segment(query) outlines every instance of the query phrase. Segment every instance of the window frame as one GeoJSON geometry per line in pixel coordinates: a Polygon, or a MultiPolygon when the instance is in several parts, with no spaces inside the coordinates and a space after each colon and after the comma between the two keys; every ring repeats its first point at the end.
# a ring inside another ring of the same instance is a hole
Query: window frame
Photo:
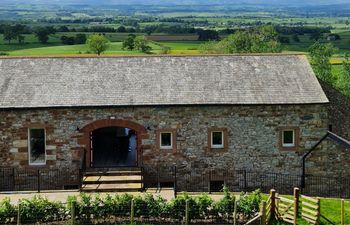
{"type": "Polygon", "coordinates": [[[278,137],[279,135],[278,142],[278,146],[280,151],[298,151],[300,140],[300,129],[299,127],[287,126],[286,127],[282,127],[278,128],[278,137]],[[284,141],[284,132],[287,131],[293,131],[293,145],[291,144],[285,144],[284,141]]]}
{"type": "Polygon", "coordinates": [[[211,131],[211,140],[210,147],[213,149],[220,149],[224,148],[225,144],[224,145],[225,138],[224,131],[218,131],[215,130],[211,131]],[[214,139],[213,137],[214,133],[221,133],[221,143],[223,144],[217,145],[213,143],[214,139]]]}
{"type": "Polygon", "coordinates": [[[227,152],[228,150],[228,130],[227,128],[211,127],[209,128],[208,129],[208,143],[207,152],[210,153],[220,153],[227,152]],[[215,132],[221,132],[222,134],[222,145],[213,146],[212,144],[213,138],[213,133],[215,132]]]}
{"type": "Polygon", "coordinates": [[[290,148],[295,147],[296,143],[296,141],[295,130],[293,129],[283,129],[282,132],[282,147],[286,148],[290,148]],[[291,131],[292,133],[292,143],[285,143],[285,132],[289,132],[291,131]]]}
{"type": "Polygon", "coordinates": [[[171,132],[165,131],[161,131],[159,134],[159,138],[160,142],[159,140],[160,145],[159,146],[161,150],[169,150],[173,149],[173,133],[171,132]],[[162,140],[162,135],[164,134],[170,134],[170,146],[163,145],[162,140]]]}
{"type": "Polygon", "coordinates": [[[47,142],[46,144],[47,139],[46,128],[40,127],[31,127],[29,128],[28,129],[28,165],[33,166],[42,166],[47,165],[47,142]],[[44,142],[45,158],[44,162],[38,163],[32,163],[31,160],[31,142],[30,137],[31,139],[30,131],[32,130],[44,130],[44,142]]]}
{"type": "Polygon", "coordinates": [[[176,129],[158,129],[156,132],[156,149],[160,152],[164,152],[166,153],[173,152],[175,153],[177,148],[176,137],[176,129]],[[171,146],[161,146],[161,134],[163,133],[170,133],[171,135],[171,146]]]}

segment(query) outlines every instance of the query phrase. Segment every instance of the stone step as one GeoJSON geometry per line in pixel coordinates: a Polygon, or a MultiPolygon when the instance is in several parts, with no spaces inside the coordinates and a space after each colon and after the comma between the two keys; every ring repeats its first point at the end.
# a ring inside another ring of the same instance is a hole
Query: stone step
{"type": "Polygon", "coordinates": [[[82,191],[87,192],[132,192],[141,191],[142,187],[142,184],[140,183],[130,183],[114,184],[116,183],[111,184],[107,184],[103,183],[105,184],[83,184],[82,189],[82,191]]]}
{"type": "Polygon", "coordinates": [[[139,171],[141,170],[140,167],[116,167],[118,168],[113,167],[111,168],[90,168],[86,169],[86,172],[98,172],[105,171],[103,172],[112,171],[139,171]]]}
{"type": "Polygon", "coordinates": [[[83,180],[83,183],[86,184],[94,184],[113,183],[136,183],[141,183],[142,181],[142,176],[140,175],[132,175],[124,176],[126,175],[114,176],[110,175],[110,176],[101,175],[101,176],[94,175],[92,176],[85,176],[83,180]]]}
{"type": "Polygon", "coordinates": [[[141,175],[141,170],[131,170],[133,171],[125,170],[112,170],[108,171],[87,171],[83,174],[86,176],[126,176],[141,175]]]}

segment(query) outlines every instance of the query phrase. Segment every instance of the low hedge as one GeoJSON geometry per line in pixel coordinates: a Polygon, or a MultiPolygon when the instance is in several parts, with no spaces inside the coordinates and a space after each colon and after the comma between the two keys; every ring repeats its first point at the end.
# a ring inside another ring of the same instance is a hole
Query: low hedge
{"type": "MultiPolygon", "coordinates": [[[[202,194],[194,197],[187,194],[180,195],[172,200],[167,201],[161,197],[148,194],[141,196],[134,196],[129,194],[113,195],[108,195],[102,198],[100,194],[92,195],[81,193],[79,197],[73,196],[68,197],[67,204],[55,201],[49,201],[48,199],[38,196],[27,200],[23,200],[19,203],[21,223],[25,223],[59,221],[66,221],[70,219],[72,207],[74,202],[76,219],[82,221],[101,220],[112,217],[117,218],[129,218],[131,211],[131,203],[133,198],[134,204],[134,214],[135,218],[169,219],[177,219],[185,217],[186,202],[188,202],[189,215],[189,219],[196,220],[216,219],[218,220],[231,218],[234,211],[234,203],[237,198],[224,187],[224,197],[218,201],[214,201],[206,194],[202,194]]],[[[259,210],[259,205],[261,201],[261,195],[259,190],[249,193],[241,193],[237,201],[237,211],[241,217],[248,219],[254,216],[259,210]]],[[[0,223],[5,224],[12,223],[16,220],[18,212],[18,205],[11,204],[9,199],[4,199],[0,204],[0,223]]]]}

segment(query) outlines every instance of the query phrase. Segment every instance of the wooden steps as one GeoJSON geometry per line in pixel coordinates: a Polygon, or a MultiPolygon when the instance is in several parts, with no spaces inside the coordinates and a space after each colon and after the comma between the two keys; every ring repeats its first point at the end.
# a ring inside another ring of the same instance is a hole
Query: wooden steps
{"type": "Polygon", "coordinates": [[[92,169],[85,172],[83,179],[82,191],[87,192],[136,192],[142,190],[142,176],[140,168],[122,168],[106,169],[100,168],[98,169],[92,169]]]}

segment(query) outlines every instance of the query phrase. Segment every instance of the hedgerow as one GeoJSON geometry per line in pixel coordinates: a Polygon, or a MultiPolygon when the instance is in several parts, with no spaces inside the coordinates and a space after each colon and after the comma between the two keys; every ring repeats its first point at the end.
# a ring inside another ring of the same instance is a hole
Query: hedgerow
{"type": "MultiPolygon", "coordinates": [[[[78,196],[68,197],[67,204],[55,201],[50,201],[46,198],[36,196],[31,199],[21,200],[19,204],[21,223],[47,222],[58,221],[67,221],[71,219],[72,208],[74,205],[75,216],[77,220],[81,222],[123,218],[128,219],[131,215],[131,206],[133,200],[134,214],[135,218],[167,219],[176,219],[185,217],[186,204],[188,207],[188,215],[190,220],[223,219],[232,218],[236,197],[225,188],[223,189],[224,193],[223,198],[218,201],[214,201],[207,194],[203,194],[196,196],[191,196],[185,193],[169,201],[159,196],[154,196],[150,194],[140,195],[135,196],[128,194],[107,195],[103,197],[100,194],[90,195],[83,193],[78,196]]],[[[237,200],[237,212],[247,219],[255,215],[259,210],[259,205],[261,201],[261,192],[258,190],[251,193],[242,193],[237,200]]],[[[7,224],[12,223],[17,220],[18,209],[18,205],[12,205],[9,198],[0,201],[0,224],[7,224]]]]}

